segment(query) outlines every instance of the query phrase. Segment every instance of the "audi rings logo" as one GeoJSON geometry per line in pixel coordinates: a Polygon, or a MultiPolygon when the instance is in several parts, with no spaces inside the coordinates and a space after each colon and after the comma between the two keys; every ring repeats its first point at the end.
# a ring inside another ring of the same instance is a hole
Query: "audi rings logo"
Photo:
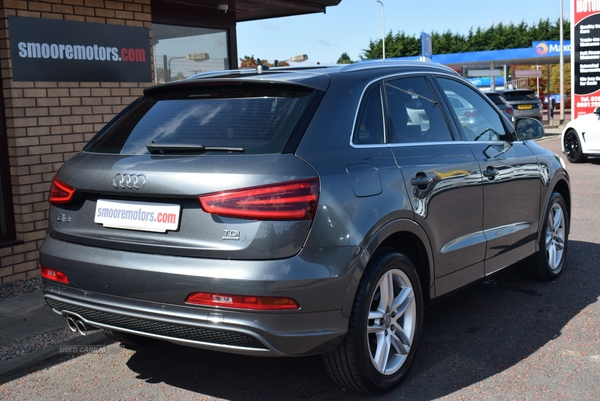
{"type": "Polygon", "coordinates": [[[137,189],[139,190],[143,188],[146,182],[146,177],[142,174],[123,174],[119,173],[114,176],[112,183],[115,188],[120,188],[137,189]]]}

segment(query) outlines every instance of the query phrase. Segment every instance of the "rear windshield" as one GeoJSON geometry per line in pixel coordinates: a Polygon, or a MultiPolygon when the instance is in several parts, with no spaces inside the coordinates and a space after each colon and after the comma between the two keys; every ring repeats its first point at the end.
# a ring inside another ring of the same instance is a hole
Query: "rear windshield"
{"type": "Polygon", "coordinates": [[[281,153],[311,96],[312,89],[290,85],[237,84],[233,85],[207,86],[179,89],[175,92],[161,93],[147,97],[120,117],[101,134],[96,137],[84,148],[84,152],[130,155],[188,153],[215,153],[258,154],[281,153]]]}
{"type": "Polygon", "coordinates": [[[534,92],[535,91],[529,91],[523,90],[525,91],[518,91],[504,92],[503,94],[504,98],[508,101],[515,101],[532,100],[536,100],[537,98],[534,92]]]}

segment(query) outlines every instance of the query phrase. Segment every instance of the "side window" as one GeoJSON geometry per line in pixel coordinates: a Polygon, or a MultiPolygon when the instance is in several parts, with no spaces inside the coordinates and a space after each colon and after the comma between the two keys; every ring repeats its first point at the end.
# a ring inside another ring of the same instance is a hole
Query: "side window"
{"type": "Polygon", "coordinates": [[[411,77],[385,81],[385,91],[388,104],[390,135],[390,143],[438,142],[453,140],[447,124],[438,102],[429,85],[424,77],[411,77]]]}
{"type": "Polygon", "coordinates": [[[469,87],[455,80],[444,78],[437,78],[445,94],[448,101],[448,105],[453,109],[458,118],[466,139],[472,141],[490,141],[507,140],[508,138],[505,127],[500,116],[495,110],[482,96],[469,87]]]}
{"type": "Polygon", "coordinates": [[[368,90],[363,99],[363,103],[359,112],[358,119],[353,137],[353,143],[358,144],[384,144],[384,131],[382,103],[379,85],[375,85],[368,90]]]}

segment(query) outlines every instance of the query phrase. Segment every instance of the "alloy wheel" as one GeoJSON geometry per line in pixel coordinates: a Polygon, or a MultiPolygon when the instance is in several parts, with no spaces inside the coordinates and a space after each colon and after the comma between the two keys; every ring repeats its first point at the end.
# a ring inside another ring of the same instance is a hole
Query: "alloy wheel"
{"type": "Polygon", "coordinates": [[[571,131],[572,132],[568,132],[565,138],[564,143],[565,152],[567,157],[570,162],[577,162],[581,156],[581,152],[579,140],[575,132],[571,131]]]}
{"type": "Polygon", "coordinates": [[[545,236],[546,236],[546,253],[548,266],[554,271],[561,268],[562,264],[561,263],[564,253],[566,236],[565,219],[564,211],[559,203],[554,203],[549,213],[545,236]]]}
{"type": "Polygon", "coordinates": [[[410,280],[404,272],[395,269],[387,272],[382,276],[378,283],[372,299],[368,318],[367,331],[371,361],[378,372],[384,375],[393,374],[401,368],[407,358],[411,348],[417,324],[417,309],[412,286],[410,280]]]}

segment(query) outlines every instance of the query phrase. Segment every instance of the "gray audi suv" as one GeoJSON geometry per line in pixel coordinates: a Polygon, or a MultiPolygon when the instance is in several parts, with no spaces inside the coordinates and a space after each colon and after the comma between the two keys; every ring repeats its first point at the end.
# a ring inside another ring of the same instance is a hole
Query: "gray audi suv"
{"type": "Polygon", "coordinates": [[[561,159],[534,142],[544,134],[540,122],[525,118],[512,125],[484,95],[450,69],[433,63],[381,61],[335,66],[224,71],[152,87],[98,132],[79,154],[61,166],[49,190],[49,230],[39,254],[46,301],[53,311],[65,317],[72,331],[102,330],[113,339],[135,346],[155,339],[211,350],[255,356],[300,356],[321,354],[328,373],[340,386],[357,392],[378,393],[393,389],[405,376],[415,358],[421,336],[424,307],[433,300],[516,264],[527,276],[541,280],[557,279],[565,267],[571,204],[569,176],[561,159]]]}

